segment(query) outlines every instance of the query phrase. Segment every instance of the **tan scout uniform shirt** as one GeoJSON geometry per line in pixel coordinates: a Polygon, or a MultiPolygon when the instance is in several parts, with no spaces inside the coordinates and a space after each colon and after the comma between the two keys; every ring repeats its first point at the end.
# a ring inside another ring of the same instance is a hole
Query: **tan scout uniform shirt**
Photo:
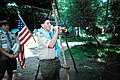
{"type": "MultiPolygon", "coordinates": [[[[44,36],[44,34],[40,32],[37,33],[38,39],[37,40],[38,46],[39,58],[40,60],[47,59],[53,59],[58,56],[57,55],[55,48],[48,48],[48,46],[51,40],[44,36]]],[[[48,34],[49,34],[49,33],[48,32],[48,34]]]]}
{"type": "MultiPolygon", "coordinates": [[[[7,38],[6,33],[7,32],[0,32],[0,45],[4,50],[9,52],[11,50],[11,46],[7,38]]],[[[18,42],[18,40],[15,35],[14,33],[10,32],[8,32],[12,42],[12,46],[13,45],[17,42],[18,42]]]]}

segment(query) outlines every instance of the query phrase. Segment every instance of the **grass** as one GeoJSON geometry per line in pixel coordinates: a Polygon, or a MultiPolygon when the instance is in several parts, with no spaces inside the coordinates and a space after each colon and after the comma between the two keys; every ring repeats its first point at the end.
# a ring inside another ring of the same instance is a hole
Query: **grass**
{"type": "MultiPolygon", "coordinates": [[[[120,50],[119,46],[112,46],[112,44],[106,43],[106,45],[103,45],[98,47],[97,44],[88,43],[84,45],[78,45],[74,46],[71,48],[72,54],[75,59],[80,59],[78,60],[85,58],[85,57],[94,56],[105,58],[110,54],[106,54],[107,52],[111,52],[114,53],[112,52],[120,54],[120,50]]],[[[94,41],[94,38],[91,36],[85,36],[83,37],[67,38],[68,40],[68,42],[76,42],[74,41],[79,42],[90,42],[94,41]]],[[[108,39],[112,37],[112,35],[107,34],[105,35],[98,35],[98,39],[104,40],[103,41],[108,39]]],[[[68,51],[66,49],[65,53],[67,57],[70,57],[70,55],[68,51]]]]}
{"type": "MultiPolygon", "coordinates": [[[[72,54],[74,58],[79,60],[92,55],[97,55],[97,50],[96,45],[92,45],[86,44],[84,45],[77,45],[71,48],[72,54]]],[[[67,57],[70,57],[68,50],[66,50],[65,53],[67,57]]]]}
{"type": "MultiPolygon", "coordinates": [[[[119,47],[113,46],[110,45],[112,44],[107,44],[102,48],[101,49],[99,48],[98,47],[96,44],[86,43],[88,44],[80,45],[76,45],[71,48],[72,54],[74,58],[79,60],[85,58],[85,57],[94,56],[92,55],[96,56],[103,57],[101,56],[106,57],[106,53],[109,52],[115,52],[119,54],[120,54],[120,47],[118,46],[119,47]]],[[[90,36],[85,36],[83,37],[67,38],[68,42],[89,42],[94,41],[94,38],[90,36]]],[[[38,47],[37,46],[37,45],[33,38],[32,38],[25,44],[25,48],[29,48],[29,49],[33,50],[38,47]]],[[[69,51],[67,49],[65,52],[66,57],[70,57],[69,51]]],[[[62,38],[62,42],[66,41],[64,40],[66,39],[62,38]]],[[[36,40],[36,35],[35,38],[36,40]]],[[[100,37],[102,37],[101,35],[100,37]]]]}
{"type": "MultiPolygon", "coordinates": [[[[90,41],[94,41],[94,38],[90,36],[85,36],[83,37],[68,37],[67,40],[69,42],[77,42],[90,41]]],[[[66,39],[62,38],[62,41],[65,42],[65,40],[66,39]]]]}

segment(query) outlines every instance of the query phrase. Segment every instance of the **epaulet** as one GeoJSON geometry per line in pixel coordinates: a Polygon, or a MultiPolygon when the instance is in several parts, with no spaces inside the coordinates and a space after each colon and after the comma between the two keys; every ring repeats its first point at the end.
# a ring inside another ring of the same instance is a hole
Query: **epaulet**
{"type": "Polygon", "coordinates": [[[11,32],[11,34],[16,34],[12,32],[11,32]]]}
{"type": "Polygon", "coordinates": [[[40,34],[43,34],[41,31],[40,34]]]}

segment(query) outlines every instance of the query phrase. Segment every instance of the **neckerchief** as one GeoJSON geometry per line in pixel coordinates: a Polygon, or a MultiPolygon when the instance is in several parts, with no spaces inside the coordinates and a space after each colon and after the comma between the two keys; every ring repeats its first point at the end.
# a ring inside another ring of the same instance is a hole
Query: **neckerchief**
{"type": "MultiPolygon", "coordinates": [[[[44,36],[51,40],[54,35],[54,33],[52,31],[48,32],[46,31],[41,27],[39,31],[40,32],[44,34],[44,36]]],[[[55,50],[57,51],[57,55],[60,60],[61,55],[61,51],[59,45],[58,47],[58,42],[57,40],[54,46],[55,50]]]]}

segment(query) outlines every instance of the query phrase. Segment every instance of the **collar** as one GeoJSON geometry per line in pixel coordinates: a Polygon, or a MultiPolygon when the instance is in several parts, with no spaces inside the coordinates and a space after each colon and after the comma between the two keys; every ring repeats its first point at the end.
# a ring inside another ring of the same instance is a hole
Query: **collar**
{"type": "Polygon", "coordinates": [[[44,37],[50,38],[49,32],[46,31],[46,30],[41,27],[39,31],[40,32],[44,34],[46,36],[44,37]]]}
{"type": "Polygon", "coordinates": [[[6,32],[2,30],[0,31],[4,34],[8,33],[9,34],[11,33],[9,32],[10,31],[6,32]]]}

